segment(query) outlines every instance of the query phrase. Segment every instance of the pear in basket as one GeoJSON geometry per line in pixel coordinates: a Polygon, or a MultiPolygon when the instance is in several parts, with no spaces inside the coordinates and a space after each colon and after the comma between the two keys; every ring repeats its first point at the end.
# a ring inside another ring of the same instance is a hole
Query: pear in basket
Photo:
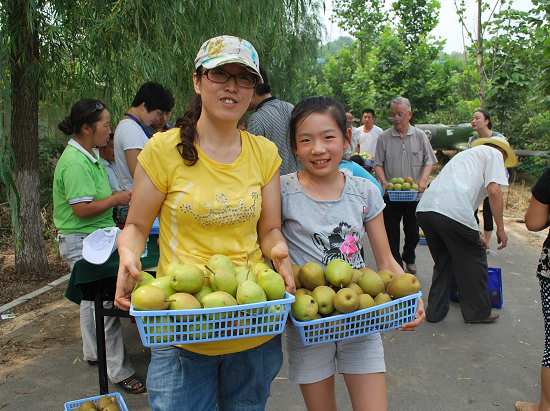
{"type": "Polygon", "coordinates": [[[370,294],[373,298],[385,290],[384,282],[380,276],[374,271],[369,269],[363,269],[363,274],[357,283],[361,287],[365,293],[370,294]]]}
{"type": "Polygon", "coordinates": [[[111,396],[105,396],[107,397],[102,397],[98,400],[97,405],[97,406],[99,410],[103,410],[107,407],[113,405],[113,404],[118,407],[116,398],[111,396]]]}
{"type": "Polygon", "coordinates": [[[306,288],[312,291],[318,286],[322,285],[326,285],[326,282],[323,268],[318,264],[314,262],[308,262],[301,267],[300,274],[300,281],[303,288],[306,288]]]}
{"type": "Polygon", "coordinates": [[[272,300],[283,299],[285,292],[285,284],[283,279],[281,275],[271,269],[266,269],[258,274],[257,281],[259,285],[264,291],[266,295],[268,300],[272,300]]]}
{"type": "Polygon", "coordinates": [[[334,310],[334,306],[333,301],[336,293],[331,287],[327,286],[318,286],[312,291],[312,296],[318,305],[318,312],[323,315],[330,314],[334,310]]]}
{"type": "Polygon", "coordinates": [[[341,259],[332,259],[328,264],[325,271],[325,275],[328,282],[334,286],[341,288],[347,287],[352,281],[353,273],[353,269],[350,264],[341,259]]]}
{"type": "Polygon", "coordinates": [[[140,310],[165,310],[168,306],[167,298],[165,292],[161,289],[150,284],[139,287],[133,291],[131,296],[131,300],[133,304],[135,309],[140,310]]]}
{"type": "Polygon", "coordinates": [[[416,293],[421,289],[421,285],[416,276],[406,273],[402,275],[394,278],[390,283],[387,288],[388,293],[394,298],[399,298],[416,293]]]}
{"type": "Polygon", "coordinates": [[[97,409],[95,405],[92,401],[87,401],[83,403],[76,409],[79,411],[96,411],[97,409]]]}
{"type": "Polygon", "coordinates": [[[266,294],[260,285],[250,280],[244,280],[239,286],[237,290],[236,297],[238,304],[249,304],[254,303],[263,302],[267,300],[266,294]]]}
{"type": "Polygon", "coordinates": [[[167,274],[170,279],[170,285],[175,291],[193,294],[199,291],[203,287],[205,273],[200,268],[192,264],[187,264],[173,263],[168,267],[167,274]]]}
{"type": "Polygon", "coordinates": [[[344,313],[348,313],[357,310],[359,307],[359,298],[357,294],[352,289],[348,288],[343,288],[337,292],[333,300],[334,308],[340,312],[344,313]]]}
{"type": "Polygon", "coordinates": [[[295,318],[299,321],[309,321],[315,319],[318,312],[318,305],[316,301],[310,295],[302,295],[296,296],[295,302],[292,305],[292,312],[295,318]]]}

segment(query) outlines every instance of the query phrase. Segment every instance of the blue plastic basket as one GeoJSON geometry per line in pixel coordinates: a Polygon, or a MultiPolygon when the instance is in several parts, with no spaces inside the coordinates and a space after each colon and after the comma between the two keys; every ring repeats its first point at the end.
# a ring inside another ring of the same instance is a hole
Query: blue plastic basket
{"type": "Polygon", "coordinates": [[[142,343],[145,347],[156,347],[180,344],[201,343],[215,341],[279,334],[283,332],[291,306],[295,299],[293,295],[286,293],[283,299],[264,302],[226,307],[184,310],[139,311],[131,307],[130,314],[135,317],[142,343]]]}
{"type": "Polygon", "coordinates": [[[418,195],[418,191],[405,191],[387,190],[388,196],[390,201],[395,202],[404,202],[417,201],[418,195]]]}
{"type": "Polygon", "coordinates": [[[427,245],[427,239],[424,237],[420,237],[419,240],[418,244],[421,245],[427,245]]]}
{"type": "Polygon", "coordinates": [[[98,400],[103,397],[115,397],[117,400],[117,404],[121,411],[128,411],[128,409],[121,394],[117,392],[113,392],[105,395],[96,396],[67,402],[64,405],[64,411],[74,410],[78,407],[85,402],[90,401],[97,403],[98,400]]]}
{"type": "MultiPolygon", "coordinates": [[[[488,267],[488,277],[487,290],[489,294],[492,308],[501,309],[503,305],[503,299],[502,276],[502,272],[501,268],[495,267],[488,267]]],[[[460,298],[458,290],[454,290],[451,294],[451,300],[455,302],[459,302],[460,298]]]]}
{"type": "Polygon", "coordinates": [[[423,293],[420,292],[379,305],[365,309],[310,321],[298,321],[291,315],[292,322],[298,331],[303,345],[309,345],[325,343],[377,333],[384,332],[399,328],[403,325],[415,319],[418,302],[423,293]]]}

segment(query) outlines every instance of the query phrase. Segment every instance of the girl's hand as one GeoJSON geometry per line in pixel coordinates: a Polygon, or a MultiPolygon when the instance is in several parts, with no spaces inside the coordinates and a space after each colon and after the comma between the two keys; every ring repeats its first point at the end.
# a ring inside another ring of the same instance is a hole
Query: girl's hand
{"type": "Polygon", "coordinates": [[[138,256],[126,248],[119,249],[119,258],[120,256],[119,268],[117,276],[116,290],[114,304],[120,309],[128,311],[130,307],[130,295],[136,283],[140,280],[141,262],[138,256]]]}
{"type": "Polygon", "coordinates": [[[423,301],[420,297],[418,304],[418,306],[415,320],[406,324],[402,326],[401,330],[406,331],[412,331],[425,320],[425,316],[424,305],[423,301]]]}
{"type": "Polygon", "coordinates": [[[280,242],[271,248],[271,259],[275,269],[283,278],[286,286],[286,289],[289,293],[294,294],[296,289],[294,281],[294,277],[292,273],[292,268],[290,259],[288,255],[288,248],[286,244],[280,242]]]}

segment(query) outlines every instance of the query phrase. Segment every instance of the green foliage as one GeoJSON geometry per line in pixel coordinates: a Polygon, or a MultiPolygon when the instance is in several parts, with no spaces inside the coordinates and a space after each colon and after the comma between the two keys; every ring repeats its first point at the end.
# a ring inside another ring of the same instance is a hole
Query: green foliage
{"type": "Polygon", "coordinates": [[[426,36],[437,26],[440,4],[438,0],[397,0],[392,3],[392,7],[396,15],[399,19],[398,30],[399,37],[407,47],[413,47],[419,43],[422,38],[426,36]]]}

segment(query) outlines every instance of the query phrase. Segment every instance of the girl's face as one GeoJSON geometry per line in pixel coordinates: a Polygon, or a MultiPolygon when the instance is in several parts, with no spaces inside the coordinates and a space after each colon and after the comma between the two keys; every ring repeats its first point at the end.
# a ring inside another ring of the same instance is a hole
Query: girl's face
{"type": "Polygon", "coordinates": [[[471,123],[472,128],[476,131],[488,127],[488,123],[489,123],[488,119],[486,119],[483,113],[477,111],[473,113],[471,123]]]}
{"type": "Polygon", "coordinates": [[[95,129],[92,134],[93,142],[94,147],[103,147],[107,145],[110,135],[112,131],[111,126],[111,120],[110,113],[106,109],[102,111],[99,120],[95,124],[95,129]]]}
{"type": "Polygon", "coordinates": [[[230,63],[207,71],[200,76],[193,75],[194,88],[196,93],[201,96],[202,104],[202,110],[207,113],[209,117],[223,121],[231,121],[237,124],[239,120],[246,112],[250,104],[254,91],[254,84],[248,84],[247,80],[257,81],[255,76],[242,65],[237,63],[230,63]]]}
{"type": "MultiPolygon", "coordinates": [[[[349,145],[350,136],[344,136],[333,117],[328,113],[312,113],[305,118],[298,122],[296,132],[296,147],[295,154],[302,164],[305,172],[318,177],[331,175],[339,170],[339,164],[342,159],[345,148],[349,145]]],[[[349,135],[351,130],[347,129],[349,135]]]]}

